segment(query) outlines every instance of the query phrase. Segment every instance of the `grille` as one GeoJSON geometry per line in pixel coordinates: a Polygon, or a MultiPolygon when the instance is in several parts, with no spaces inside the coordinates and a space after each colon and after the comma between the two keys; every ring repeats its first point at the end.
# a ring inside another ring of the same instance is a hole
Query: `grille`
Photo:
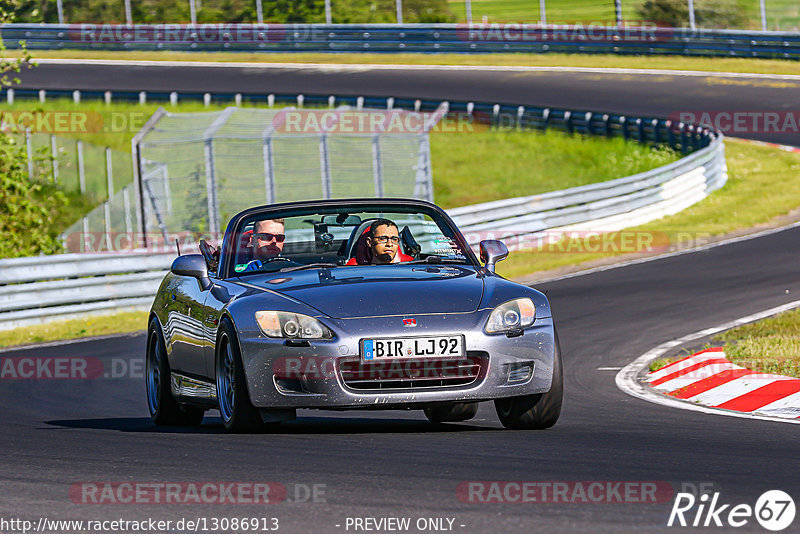
{"type": "Polygon", "coordinates": [[[471,385],[485,376],[488,365],[488,354],[479,352],[468,352],[467,357],[455,358],[407,359],[393,359],[365,362],[358,358],[350,358],[339,360],[339,373],[346,387],[357,390],[389,390],[422,389],[448,387],[457,387],[471,385]]]}

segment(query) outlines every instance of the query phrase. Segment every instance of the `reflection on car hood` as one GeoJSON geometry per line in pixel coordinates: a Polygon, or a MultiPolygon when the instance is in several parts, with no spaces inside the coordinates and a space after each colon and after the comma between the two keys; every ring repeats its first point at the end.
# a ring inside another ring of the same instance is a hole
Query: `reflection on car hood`
{"type": "Polygon", "coordinates": [[[478,310],[483,290],[483,281],[471,267],[458,265],[448,265],[434,266],[418,264],[414,265],[352,266],[329,269],[315,269],[281,273],[273,273],[241,277],[241,282],[284,294],[305,303],[330,317],[343,319],[356,317],[468,312],[478,310]]]}

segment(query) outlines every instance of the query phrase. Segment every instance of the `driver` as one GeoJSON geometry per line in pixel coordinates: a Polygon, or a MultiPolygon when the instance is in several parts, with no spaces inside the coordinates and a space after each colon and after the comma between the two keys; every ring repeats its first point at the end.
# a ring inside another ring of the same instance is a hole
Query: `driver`
{"type": "MultiPolygon", "coordinates": [[[[366,237],[366,244],[369,248],[371,253],[371,264],[387,264],[404,262],[413,260],[413,257],[406,255],[399,251],[399,243],[400,241],[398,227],[393,221],[386,219],[377,219],[371,225],[369,231],[369,236],[366,237]]],[[[346,265],[358,265],[359,263],[355,256],[348,261],[346,265]]]]}
{"type": "Polygon", "coordinates": [[[250,242],[253,250],[253,260],[248,263],[244,270],[246,272],[260,269],[263,265],[264,261],[274,258],[279,257],[283,249],[285,240],[285,235],[284,218],[277,219],[266,219],[255,222],[250,242]]]}

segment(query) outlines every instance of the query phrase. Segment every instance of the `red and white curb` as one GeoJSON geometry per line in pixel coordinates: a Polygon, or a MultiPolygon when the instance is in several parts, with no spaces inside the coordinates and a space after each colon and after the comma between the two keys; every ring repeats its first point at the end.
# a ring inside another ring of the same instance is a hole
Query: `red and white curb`
{"type": "Polygon", "coordinates": [[[721,349],[714,349],[695,354],[652,373],[641,379],[651,362],[672,350],[708,336],[800,307],[800,301],[796,301],[714,327],[699,331],[655,347],[621,369],[616,376],[616,384],[623,392],[646,401],[675,408],[711,414],[796,424],[800,424],[800,388],[793,390],[800,380],[782,376],[759,373],[734,365],[726,359],[721,349]]]}
{"type": "Polygon", "coordinates": [[[759,373],[734,364],[726,358],[723,348],[712,348],[697,353],[648,374],[647,381],[654,390],[662,392],[672,397],[716,408],[783,418],[800,418],[800,379],[779,375],[759,373]]]}

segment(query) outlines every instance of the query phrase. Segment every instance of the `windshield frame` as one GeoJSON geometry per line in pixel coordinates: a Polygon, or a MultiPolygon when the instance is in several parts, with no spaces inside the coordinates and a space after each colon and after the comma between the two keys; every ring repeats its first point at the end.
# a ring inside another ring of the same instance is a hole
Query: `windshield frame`
{"type": "MultiPolygon", "coordinates": [[[[462,233],[445,211],[434,204],[422,200],[391,198],[358,198],[356,199],[340,199],[305,201],[254,207],[243,211],[234,216],[227,225],[221,250],[219,272],[221,279],[237,278],[248,273],[236,272],[234,262],[236,254],[236,245],[233,238],[241,233],[242,227],[255,217],[266,219],[286,218],[310,215],[320,215],[324,212],[337,213],[350,213],[360,211],[411,213],[419,213],[430,217],[441,226],[445,226],[451,231],[466,259],[464,263],[478,269],[481,265],[462,233]]],[[[263,271],[254,271],[254,273],[266,273],[263,271]]],[[[386,268],[385,264],[377,267],[386,268]]]]}

